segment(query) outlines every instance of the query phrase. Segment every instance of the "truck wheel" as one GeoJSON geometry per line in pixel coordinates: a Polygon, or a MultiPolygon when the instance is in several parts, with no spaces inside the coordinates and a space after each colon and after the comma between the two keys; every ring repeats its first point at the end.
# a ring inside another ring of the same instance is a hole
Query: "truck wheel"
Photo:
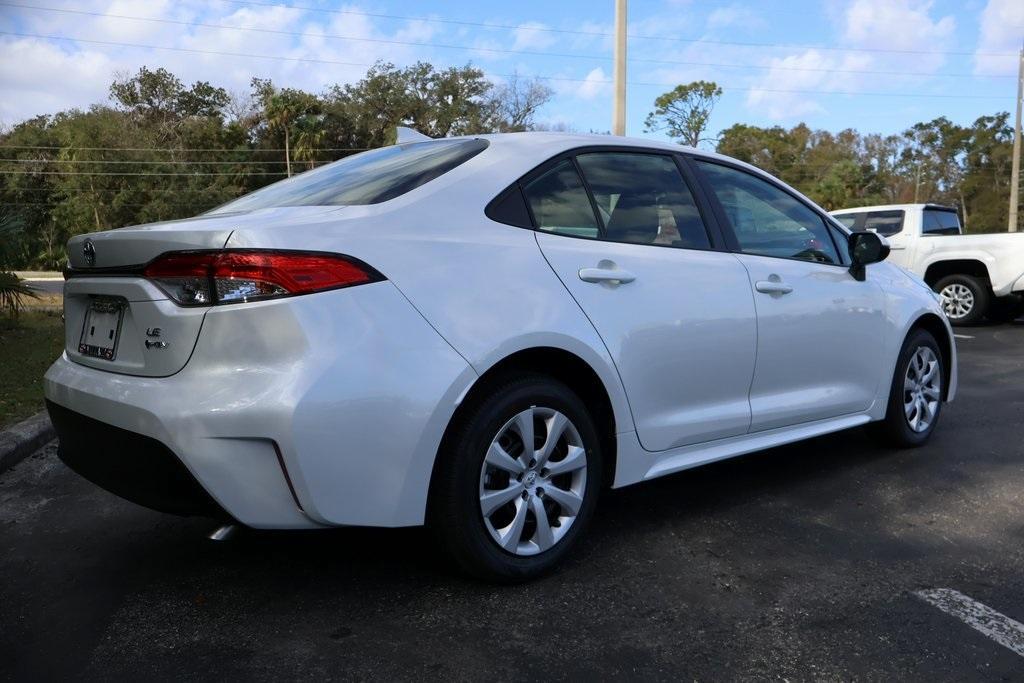
{"type": "Polygon", "coordinates": [[[989,308],[991,294],[987,285],[981,280],[969,275],[950,275],[939,280],[933,288],[940,296],[943,309],[952,325],[969,325],[979,322],[984,316],[989,308]]]}
{"type": "Polygon", "coordinates": [[[987,315],[988,319],[994,322],[1000,323],[1011,322],[1024,315],[1024,298],[1019,295],[1011,295],[997,298],[991,302],[987,315]]]}

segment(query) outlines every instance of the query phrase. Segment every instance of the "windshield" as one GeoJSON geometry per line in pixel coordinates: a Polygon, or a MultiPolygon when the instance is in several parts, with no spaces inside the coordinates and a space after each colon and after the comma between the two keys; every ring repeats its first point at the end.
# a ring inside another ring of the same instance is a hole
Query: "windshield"
{"type": "Polygon", "coordinates": [[[328,165],[273,184],[232,201],[213,210],[212,214],[228,213],[284,206],[327,206],[375,204],[395,198],[429,182],[474,157],[486,148],[488,143],[482,139],[467,140],[444,140],[389,146],[350,156],[328,165]]]}

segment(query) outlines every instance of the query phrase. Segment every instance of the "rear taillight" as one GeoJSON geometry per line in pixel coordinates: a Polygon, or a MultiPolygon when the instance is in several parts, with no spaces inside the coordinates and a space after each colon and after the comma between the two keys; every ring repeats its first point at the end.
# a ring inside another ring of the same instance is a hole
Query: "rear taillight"
{"type": "Polygon", "coordinates": [[[343,255],[303,252],[254,250],[228,250],[195,252],[171,252],[158,257],[144,268],[143,275],[155,283],[180,305],[209,305],[235,303],[316,292],[378,281],[384,279],[377,271],[357,260],[343,255]]]}

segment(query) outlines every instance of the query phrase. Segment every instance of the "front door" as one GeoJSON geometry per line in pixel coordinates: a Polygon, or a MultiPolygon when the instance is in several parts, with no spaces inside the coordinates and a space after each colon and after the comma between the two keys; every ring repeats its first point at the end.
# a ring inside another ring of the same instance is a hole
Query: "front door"
{"type": "Polygon", "coordinates": [[[873,349],[878,349],[886,332],[883,291],[875,282],[854,280],[823,218],[797,197],[765,179],[734,167],[704,160],[696,163],[717,200],[733,235],[738,258],[746,268],[757,311],[758,346],[756,367],[750,393],[753,432],[864,411],[872,404],[881,375],[873,349]]]}

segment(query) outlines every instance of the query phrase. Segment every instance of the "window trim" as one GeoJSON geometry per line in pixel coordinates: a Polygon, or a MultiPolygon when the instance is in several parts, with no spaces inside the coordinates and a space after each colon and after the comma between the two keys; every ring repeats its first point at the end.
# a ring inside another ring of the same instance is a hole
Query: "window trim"
{"type": "Polygon", "coordinates": [[[501,224],[559,237],[611,244],[620,244],[694,251],[729,251],[727,242],[711,203],[694,175],[682,160],[680,152],[644,147],[616,145],[584,145],[565,150],[547,159],[530,170],[499,192],[485,207],[485,215],[491,206],[506,194],[514,185],[518,185],[532,223],[530,227],[501,223],[501,224]],[[610,153],[643,154],[665,157],[674,162],[684,186],[688,190],[698,209],[710,247],[684,247],[665,244],[648,244],[608,240],[604,238],[605,227],[588,181],[576,161],[576,156],[590,153],[610,153]],[[570,159],[586,191],[599,228],[599,237],[593,238],[541,230],[526,195],[526,186],[565,159],[570,159]]]}
{"type": "Polygon", "coordinates": [[[848,270],[850,265],[843,263],[842,253],[849,250],[848,245],[838,245],[832,233],[828,228],[829,224],[840,226],[841,232],[845,233],[847,229],[821,209],[798,196],[777,179],[760,171],[752,172],[750,168],[721,159],[693,154],[683,154],[686,160],[700,180],[702,188],[713,206],[717,217],[727,238],[729,249],[732,253],[791,261],[816,265],[835,267],[848,270]],[[708,178],[698,166],[698,161],[717,165],[741,172],[763,181],[777,189],[808,209],[821,220],[830,241],[840,258],[840,263],[825,263],[789,256],[779,256],[764,254],[753,254],[743,251],[736,236],[735,231],[708,178]]]}

